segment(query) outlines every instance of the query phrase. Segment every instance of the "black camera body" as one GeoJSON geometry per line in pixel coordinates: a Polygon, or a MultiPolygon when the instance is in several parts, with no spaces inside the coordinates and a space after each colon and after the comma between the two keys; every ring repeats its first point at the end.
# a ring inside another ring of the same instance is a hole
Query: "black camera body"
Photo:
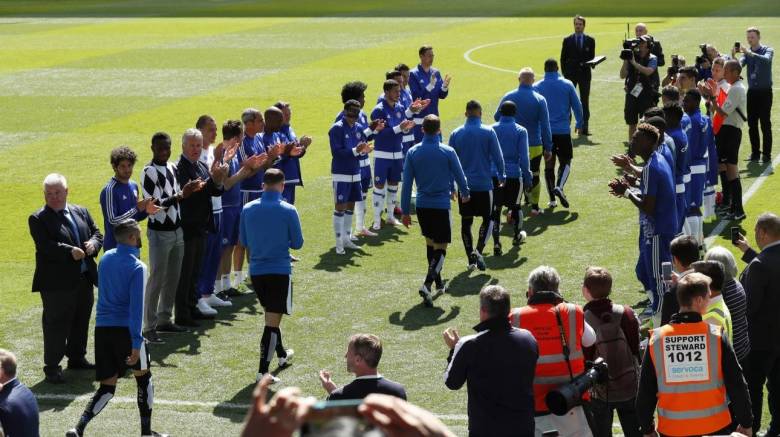
{"type": "Polygon", "coordinates": [[[634,52],[636,51],[641,40],[637,38],[633,39],[628,39],[624,40],[622,45],[623,49],[621,51],[620,55],[620,59],[625,60],[629,60],[635,58],[634,52]]]}
{"type": "Polygon", "coordinates": [[[603,358],[599,358],[593,362],[586,362],[586,371],[582,374],[576,377],[569,383],[558,387],[547,394],[545,400],[548,409],[555,415],[562,416],[576,406],[581,404],[583,394],[591,388],[597,383],[602,384],[608,382],[608,367],[606,362],[603,358]]]}

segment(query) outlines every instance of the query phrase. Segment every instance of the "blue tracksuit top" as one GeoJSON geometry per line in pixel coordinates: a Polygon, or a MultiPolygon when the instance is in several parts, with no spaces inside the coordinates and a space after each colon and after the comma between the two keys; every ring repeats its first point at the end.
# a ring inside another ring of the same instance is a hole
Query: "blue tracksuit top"
{"type": "Polygon", "coordinates": [[[740,60],[742,67],[747,66],[747,72],[748,84],[750,89],[771,89],[773,84],[771,68],[773,56],[773,48],[761,44],[755,51],[751,50],[754,55],[744,55],[740,60]]]}
{"type": "Polygon", "coordinates": [[[529,146],[532,147],[542,145],[546,151],[552,151],[552,146],[551,129],[549,119],[547,103],[544,97],[540,94],[534,91],[531,85],[521,84],[517,89],[509,92],[501,99],[494,115],[494,121],[500,120],[500,107],[503,102],[507,100],[514,102],[517,107],[517,112],[515,116],[516,122],[525,128],[528,133],[529,146]]]}
{"type": "Polygon", "coordinates": [[[469,191],[491,191],[493,187],[491,164],[496,166],[499,181],[505,181],[505,164],[496,134],[490,127],[483,124],[479,117],[468,117],[464,125],[460,126],[451,133],[449,140],[449,144],[456,152],[459,158],[468,182],[469,191]]]}
{"type": "Polygon", "coordinates": [[[439,99],[445,99],[448,94],[448,90],[442,89],[443,83],[443,79],[438,69],[431,67],[427,73],[423,68],[419,63],[414,69],[410,70],[409,85],[409,89],[413,100],[420,99],[430,99],[430,104],[416,116],[421,120],[427,115],[432,114],[439,115],[439,99]],[[431,87],[431,77],[435,77],[436,81],[435,86],[431,87]]]}
{"type": "MultiPolygon", "coordinates": [[[[369,126],[370,126],[367,115],[361,108],[357,122],[364,127],[363,133],[365,137],[365,141],[369,141],[373,140],[375,135],[369,126]]],[[[368,154],[363,154],[359,156],[361,167],[370,167],[370,159],[368,154]]],[[[343,111],[339,112],[334,122],[342,121],[343,117],[343,111]]]]}
{"type": "MultiPolygon", "coordinates": [[[[299,186],[303,186],[303,182],[302,177],[300,163],[299,159],[305,155],[305,150],[304,153],[296,157],[283,157],[276,167],[283,171],[285,175],[285,183],[286,185],[290,184],[299,186]]],[[[288,124],[282,126],[279,132],[280,137],[283,142],[298,142],[297,137],[291,126],[288,124]]]]}
{"type": "MultiPolygon", "coordinates": [[[[223,208],[232,207],[238,207],[242,206],[242,201],[240,189],[241,187],[241,182],[233,185],[230,189],[224,191],[222,195],[222,204],[223,208]]],[[[234,156],[232,160],[228,162],[229,170],[228,176],[231,177],[240,171],[241,167],[239,161],[238,156],[234,156]]]]}
{"type": "MultiPolygon", "coordinates": [[[[525,184],[530,186],[532,179],[532,175],[530,168],[528,137],[526,129],[516,123],[514,117],[510,116],[502,116],[498,123],[493,124],[492,128],[496,133],[505,163],[506,175],[507,178],[522,178],[525,184]]],[[[493,176],[497,177],[497,169],[491,160],[491,168],[493,176]]]]}
{"type": "Polygon", "coordinates": [[[380,156],[375,152],[398,153],[402,152],[402,139],[404,134],[400,127],[400,123],[412,118],[412,112],[403,106],[399,101],[392,108],[387,100],[384,99],[375,106],[371,113],[371,120],[385,120],[385,128],[376,134],[374,144],[375,158],[395,159],[393,157],[387,156],[380,156]]]}
{"type": "Polygon", "coordinates": [[[673,140],[675,147],[675,164],[673,170],[675,184],[679,185],[684,183],[686,178],[685,174],[690,175],[690,154],[688,150],[688,140],[681,126],[673,129],[668,129],[666,132],[673,140]]]}
{"type": "Polygon", "coordinates": [[[105,252],[98,265],[98,275],[100,279],[98,286],[98,300],[96,308],[96,327],[127,327],[130,333],[132,348],[139,349],[143,341],[142,332],[142,323],[146,265],[139,259],[140,249],[123,244],[118,244],[116,248],[105,252]]]}
{"type": "Polygon", "coordinates": [[[687,132],[687,136],[689,160],[689,167],[697,166],[701,165],[706,167],[708,159],[709,140],[712,136],[711,125],[709,117],[702,115],[698,108],[688,115],[690,119],[690,127],[687,132]]]}
{"type": "Polygon", "coordinates": [[[465,196],[470,195],[466,178],[457,154],[453,148],[439,142],[439,136],[426,134],[421,142],[411,148],[407,153],[404,164],[403,179],[406,183],[402,184],[401,207],[404,214],[409,214],[413,180],[417,187],[416,207],[421,208],[450,209],[451,181],[456,181],[461,194],[465,196]]]}
{"type": "Polygon", "coordinates": [[[581,102],[571,81],[564,78],[557,72],[548,72],[544,74],[544,79],[535,83],[533,89],[544,97],[547,103],[550,127],[552,134],[571,134],[570,122],[571,114],[573,111],[576,122],[575,128],[581,128],[583,120],[583,112],[581,102]]]}
{"type": "Polygon", "coordinates": [[[104,230],[103,251],[105,252],[116,247],[116,241],[113,232],[113,227],[125,220],[133,218],[137,221],[144,220],[147,216],[146,211],[137,211],[138,194],[139,192],[137,184],[132,180],[125,184],[112,177],[100,193],[100,203],[104,220],[104,230]]]}
{"type": "Polygon", "coordinates": [[[332,156],[331,173],[335,176],[344,176],[351,177],[358,176],[356,180],[350,180],[350,182],[360,182],[359,177],[361,171],[360,158],[367,155],[357,153],[356,148],[359,143],[367,141],[365,126],[357,122],[351,127],[347,121],[342,119],[334,123],[329,131],[329,137],[332,156]]]}
{"type": "MultiPolygon", "coordinates": [[[[263,134],[258,132],[255,136],[251,137],[245,135],[243,138],[237,154],[239,165],[243,164],[243,161],[252,156],[264,153],[265,149],[262,139],[263,134]]],[[[262,180],[265,172],[261,170],[253,175],[241,181],[241,191],[262,191],[262,180]]]]}
{"type": "Polygon", "coordinates": [[[241,244],[249,249],[250,257],[250,263],[249,270],[251,275],[277,274],[282,275],[291,275],[291,263],[289,249],[300,249],[304,242],[299,218],[296,208],[292,205],[282,200],[281,193],[274,191],[265,191],[261,198],[248,203],[243,208],[241,214],[239,236],[241,244]]]}

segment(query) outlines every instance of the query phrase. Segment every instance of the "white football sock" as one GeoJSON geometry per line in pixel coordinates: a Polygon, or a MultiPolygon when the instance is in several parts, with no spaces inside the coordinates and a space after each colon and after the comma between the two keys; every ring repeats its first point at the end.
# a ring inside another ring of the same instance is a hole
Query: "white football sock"
{"type": "Polygon", "coordinates": [[[350,240],[352,229],[353,215],[353,211],[347,209],[344,213],[342,228],[343,229],[342,238],[346,240],[350,240]]]}
{"type": "Polygon", "coordinates": [[[386,188],[379,189],[375,188],[373,192],[374,221],[375,225],[381,222],[381,215],[384,208],[385,192],[386,188]]]}
{"type": "Polygon", "coordinates": [[[339,248],[343,246],[342,239],[343,228],[344,218],[344,211],[334,211],[333,216],[333,226],[335,237],[336,243],[336,247],[339,248]]]}
{"type": "Polygon", "coordinates": [[[356,225],[355,229],[357,233],[363,230],[365,226],[364,227],[365,211],[365,201],[355,202],[355,209],[354,213],[355,217],[356,225]]]}
{"type": "Polygon", "coordinates": [[[388,213],[388,216],[392,216],[394,211],[396,198],[397,198],[398,185],[388,185],[387,187],[386,205],[388,213]]]}

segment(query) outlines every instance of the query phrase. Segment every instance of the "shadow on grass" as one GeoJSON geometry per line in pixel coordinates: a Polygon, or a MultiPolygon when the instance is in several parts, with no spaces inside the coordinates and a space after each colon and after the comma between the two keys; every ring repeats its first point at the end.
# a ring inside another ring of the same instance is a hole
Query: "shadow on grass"
{"type": "Polygon", "coordinates": [[[595,142],[591,140],[592,136],[577,136],[572,139],[572,141],[573,147],[586,146],[597,146],[601,144],[600,142],[595,142]]]}
{"type": "Polygon", "coordinates": [[[400,242],[400,237],[407,234],[402,225],[397,226],[385,225],[378,231],[372,229],[372,231],[379,235],[376,237],[367,237],[361,240],[362,245],[372,247],[380,246],[387,242],[400,242]]]}
{"type": "Polygon", "coordinates": [[[548,208],[544,213],[534,217],[529,215],[527,217],[524,224],[524,228],[529,236],[537,236],[544,232],[548,227],[565,225],[578,219],[580,215],[576,212],[572,212],[566,209],[562,209],[551,211],[548,208]]]}
{"type": "Polygon", "coordinates": [[[493,256],[485,257],[485,262],[488,269],[493,270],[502,270],[515,268],[519,267],[527,261],[527,257],[519,257],[520,251],[520,246],[510,246],[511,248],[500,256],[493,256]]]}
{"type": "MultiPolygon", "coordinates": [[[[742,235],[747,235],[748,232],[741,222],[732,221],[728,221],[726,226],[723,229],[723,230],[717,235],[730,242],[731,238],[731,227],[738,227],[742,235]]],[[[719,224],[721,220],[709,222],[703,224],[704,235],[709,235],[715,228],[719,224]]]]}
{"type": "MultiPolygon", "coordinates": [[[[252,400],[253,392],[257,384],[251,383],[246,386],[237,392],[228,400],[221,402],[214,407],[213,412],[214,416],[225,418],[234,423],[239,423],[243,421],[246,415],[246,410],[238,407],[241,405],[251,404],[252,400]]],[[[276,391],[269,388],[266,399],[267,403],[275,395],[276,391]]]]}
{"type": "Polygon", "coordinates": [[[757,178],[772,164],[768,163],[766,164],[759,162],[748,161],[745,166],[739,170],[740,175],[744,178],[744,177],[757,178]]]}
{"type": "MultiPolygon", "coordinates": [[[[40,381],[29,387],[31,391],[37,395],[44,394],[52,397],[38,398],[39,409],[41,412],[50,411],[62,411],[76,400],[71,397],[76,394],[76,396],[94,393],[98,385],[94,380],[95,374],[95,370],[83,370],[75,371],[64,369],[63,374],[66,382],[63,384],[52,384],[45,381],[42,376],[40,381]],[[57,399],[58,394],[63,396],[57,399]]],[[[74,421],[79,418],[73,417],[74,421]]]]}
{"type": "Polygon", "coordinates": [[[497,283],[497,279],[492,279],[491,276],[485,273],[477,273],[473,276],[471,276],[473,272],[468,270],[458,274],[449,281],[447,293],[455,297],[461,297],[469,295],[477,295],[483,286],[489,283],[497,283]]]}
{"type": "Polygon", "coordinates": [[[339,272],[350,266],[359,266],[355,259],[365,256],[372,256],[371,254],[362,249],[354,250],[347,249],[345,254],[341,255],[336,253],[335,248],[331,248],[330,250],[320,255],[320,260],[312,269],[333,272],[339,272]]]}
{"type": "Polygon", "coordinates": [[[388,317],[388,321],[393,325],[402,326],[405,331],[419,330],[424,327],[440,325],[456,319],[460,312],[460,306],[453,306],[448,314],[444,309],[435,306],[431,308],[425,307],[421,302],[411,308],[402,316],[400,311],[394,312],[388,317]]]}

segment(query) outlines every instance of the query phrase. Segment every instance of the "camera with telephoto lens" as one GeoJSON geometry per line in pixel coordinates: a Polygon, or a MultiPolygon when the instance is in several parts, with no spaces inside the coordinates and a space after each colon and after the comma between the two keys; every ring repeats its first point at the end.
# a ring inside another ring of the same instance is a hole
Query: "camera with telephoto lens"
{"type": "Polygon", "coordinates": [[[588,390],[598,383],[602,384],[608,382],[608,367],[606,362],[603,358],[599,358],[593,362],[586,362],[586,370],[583,374],[578,376],[568,383],[558,387],[547,394],[545,400],[548,409],[554,414],[558,416],[563,416],[571,409],[581,404],[583,394],[588,390]]]}

